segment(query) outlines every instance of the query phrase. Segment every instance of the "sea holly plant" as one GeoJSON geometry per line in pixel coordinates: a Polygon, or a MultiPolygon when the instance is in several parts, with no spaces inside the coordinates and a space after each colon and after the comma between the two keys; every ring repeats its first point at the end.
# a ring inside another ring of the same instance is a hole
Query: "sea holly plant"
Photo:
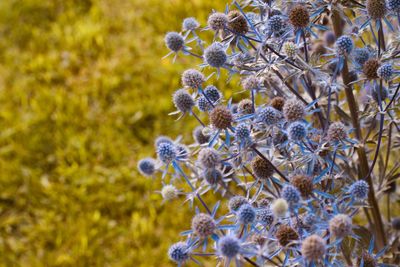
{"type": "Polygon", "coordinates": [[[177,88],[171,97],[179,119],[186,115],[198,124],[187,136],[193,136],[193,140],[177,139],[161,136],[155,142],[156,159],[146,158],[138,162],[141,175],[154,178],[154,182],[160,184],[160,192],[166,204],[176,198],[187,204],[187,208],[193,210],[193,216],[167,252],[170,259],[179,266],[213,262],[219,266],[400,266],[400,237],[399,198],[396,188],[397,180],[400,176],[399,151],[399,95],[400,85],[399,68],[400,48],[399,1],[372,0],[362,1],[282,1],[244,0],[229,3],[224,11],[211,11],[206,25],[202,25],[192,16],[184,20],[182,30],[174,29],[165,36],[166,47],[178,62],[183,57],[193,57],[193,67],[181,73],[182,88],[177,88]],[[237,92],[227,96],[222,80],[237,92]],[[217,197],[218,203],[210,202],[217,197]]]}

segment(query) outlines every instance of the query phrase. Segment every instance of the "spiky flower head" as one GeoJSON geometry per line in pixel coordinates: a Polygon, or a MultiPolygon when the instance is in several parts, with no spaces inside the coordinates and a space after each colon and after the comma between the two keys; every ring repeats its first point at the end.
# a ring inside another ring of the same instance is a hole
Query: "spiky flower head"
{"type": "Polygon", "coordinates": [[[350,54],[353,49],[354,45],[353,41],[351,37],[346,35],[342,35],[337,39],[335,44],[336,50],[336,52],[340,55],[346,55],[350,54]]]}
{"type": "Polygon", "coordinates": [[[166,142],[159,144],[157,148],[157,154],[159,159],[166,164],[168,164],[177,157],[177,153],[176,149],[174,145],[170,143],[164,143],[166,142]]]}
{"type": "Polygon", "coordinates": [[[204,51],[204,59],[207,64],[208,64],[212,67],[218,68],[223,67],[226,62],[228,58],[227,54],[226,54],[224,46],[219,42],[214,42],[214,43],[207,47],[204,51]]]}
{"type": "Polygon", "coordinates": [[[283,188],[281,193],[282,197],[283,198],[291,205],[295,204],[300,202],[301,198],[301,195],[299,191],[295,186],[289,185],[285,185],[283,188]]]}
{"type": "Polygon", "coordinates": [[[165,35],[165,39],[164,40],[167,47],[169,49],[174,52],[177,52],[183,49],[185,41],[184,40],[184,39],[179,33],[175,32],[169,32],[165,35]]]}
{"type": "Polygon", "coordinates": [[[369,187],[368,183],[363,180],[361,180],[354,182],[350,187],[349,192],[354,198],[361,199],[365,199],[368,197],[369,187]]]}
{"type": "Polygon", "coordinates": [[[216,166],[220,164],[221,159],[219,154],[218,151],[212,148],[207,148],[202,148],[199,153],[198,155],[198,159],[201,165],[205,168],[213,168],[218,167],[216,166]]]}
{"type": "Polygon", "coordinates": [[[204,133],[203,129],[205,129],[201,126],[199,126],[195,128],[193,132],[193,137],[195,141],[199,144],[204,144],[209,142],[210,136],[205,134],[204,133]]]}
{"type": "Polygon", "coordinates": [[[288,210],[289,206],[286,200],[282,198],[277,198],[279,199],[274,200],[272,204],[271,205],[271,211],[273,212],[274,216],[279,217],[284,217],[286,214],[288,210]]]}
{"type": "Polygon", "coordinates": [[[218,169],[212,168],[206,168],[203,173],[203,177],[208,184],[213,186],[218,184],[218,182],[222,180],[223,176],[222,172],[218,169]]]}
{"type": "Polygon", "coordinates": [[[213,104],[218,102],[221,98],[222,94],[221,93],[219,89],[218,91],[218,88],[212,85],[208,85],[204,90],[204,92],[207,97],[213,104]]]}
{"type": "Polygon", "coordinates": [[[193,69],[187,69],[189,70],[185,70],[182,75],[182,84],[193,89],[197,89],[200,88],[205,81],[205,77],[200,71],[193,69]]]}
{"type": "Polygon", "coordinates": [[[238,112],[244,115],[253,113],[252,104],[252,100],[250,99],[242,99],[238,104],[238,112]]]}
{"type": "Polygon", "coordinates": [[[259,110],[257,116],[260,122],[261,122],[267,125],[273,125],[279,122],[281,118],[281,113],[274,108],[270,106],[268,106],[259,110]]]}
{"type": "Polygon", "coordinates": [[[331,234],[337,238],[342,238],[350,234],[352,230],[352,220],[348,215],[344,214],[338,214],[332,218],[329,222],[329,229],[331,234]]]}
{"type": "Polygon", "coordinates": [[[242,13],[236,10],[233,10],[228,13],[228,25],[229,29],[233,31],[236,34],[243,34],[247,33],[249,29],[246,19],[242,14],[242,13]]]}
{"type": "Polygon", "coordinates": [[[190,256],[189,253],[189,248],[185,242],[180,242],[173,244],[169,249],[168,254],[170,259],[179,264],[181,264],[187,260],[188,260],[190,256]]]}
{"type": "Polygon", "coordinates": [[[302,197],[305,198],[306,198],[310,197],[313,191],[314,187],[313,182],[311,177],[303,174],[297,174],[299,175],[294,175],[291,179],[291,184],[297,188],[300,192],[302,197]]]}
{"type": "Polygon", "coordinates": [[[400,0],[388,0],[387,2],[387,6],[389,10],[398,13],[396,12],[400,12],[400,0]]]}
{"type": "Polygon", "coordinates": [[[346,128],[344,124],[340,122],[335,122],[331,124],[328,129],[327,136],[328,140],[331,141],[337,142],[343,140],[347,138],[347,133],[346,128]]]}
{"type": "Polygon", "coordinates": [[[283,109],[283,107],[285,103],[285,99],[282,97],[279,96],[272,98],[270,102],[270,105],[274,108],[279,111],[282,111],[283,109]]]}
{"type": "Polygon", "coordinates": [[[368,48],[355,48],[352,54],[354,60],[359,66],[363,66],[366,61],[370,58],[371,54],[371,53],[368,48]]]}
{"type": "Polygon", "coordinates": [[[264,246],[264,245],[268,239],[267,237],[261,234],[255,234],[251,236],[251,242],[260,246],[264,246]]]}
{"type": "Polygon", "coordinates": [[[182,29],[185,31],[192,31],[200,27],[200,25],[198,21],[194,18],[193,17],[189,17],[184,19],[182,25],[182,29]]]}
{"type": "Polygon", "coordinates": [[[216,224],[214,220],[210,215],[203,213],[198,213],[192,220],[192,228],[193,232],[201,238],[205,238],[213,234],[216,229],[216,224]]]}
{"type": "Polygon", "coordinates": [[[195,102],[193,98],[189,92],[185,89],[178,89],[173,95],[173,102],[176,108],[183,113],[190,112],[195,104],[195,102]]]}
{"type": "Polygon", "coordinates": [[[283,224],[282,226],[281,224],[275,234],[275,236],[281,246],[286,246],[290,244],[290,243],[299,239],[299,236],[297,232],[291,227],[283,224]]]}
{"type": "Polygon", "coordinates": [[[370,80],[379,78],[377,72],[378,68],[380,67],[380,63],[378,59],[374,58],[370,58],[364,63],[363,68],[363,74],[364,74],[366,78],[370,80]]]}
{"type": "Polygon", "coordinates": [[[391,64],[383,64],[377,69],[377,73],[378,77],[383,79],[387,81],[388,81],[392,78],[393,72],[393,68],[391,64]]]}
{"type": "Polygon", "coordinates": [[[365,251],[364,250],[361,254],[361,258],[360,256],[357,260],[357,264],[358,266],[369,267],[377,267],[378,265],[378,263],[376,259],[372,255],[365,251]]]}
{"type": "Polygon", "coordinates": [[[228,236],[224,236],[219,239],[217,245],[219,253],[223,256],[229,258],[234,258],[240,252],[241,248],[240,240],[234,236],[230,235],[226,235],[228,236]]]}
{"type": "Polygon", "coordinates": [[[173,140],[170,138],[166,136],[160,136],[156,138],[155,142],[155,146],[156,148],[162,143],[168,143],[173,144],[173,140]]]}
{"type": "Polygon", "coordinates": [[[283,46],[283,49],[285,53],[289,58],[293,58],[296,54],[297,50],[296,44],[293,44],[295,43],[288,41],[290,42],[285,42],[283,46]]]}
{"type": "Polygon", "coordinates": [[[248,140],[246,139],[250,138],[251,131],[249,125],[246,123],[242,123],[238,125],[237,126],[235,130],[235,136],[237,140],[248,140]]]}
{"type": "Polygon", "coordinates": [[[179,192],[177,188],[173,185],[167,184],[166,186],[165,184],[161,190],[161,196],[162,196],[164,200],[169,200],[167,201],[174,199],[178,196],[179,192]]]}
{"type": "Polygon", "coordinates": [[[378,20],[384,18],[384,17],[386,14],[387,9],[386,8],[386,4],[385,0],[367,0],[366,3],[366,9],[368,14],[371,19],[378,20]]]}
{"type": "Polygon", "coordinates": [[[154,159],[150,158],[147,158],[143,159],[138,162],[138,166],[137,166],[140,173],[145,176],[150,176],[154,174],[155,172],[155,167],[156,163],[154,159]]]}
{"type": "Polygon", "coordinates": [[[288,134],[290,139],[295,141],[299,141],[306,137],[307,133],[307,129],[305,124],[301,122],[297,121],[292,123],[291,123],[288,128],[288,134]]]}
{"type": "Polygon", "coordinates": [[[320,259],[325,255],[326,249],[326,243],[324,239],[319,236],[314,234],[314,235],[309,236],[305,239],[303,240],[301,248],[302,256],[308,261],[316,261],[320,259]]]}
{"type": "Polygon", "coordinates": [[[229,209],[231,212],[235,212],[239,210],[239,209],[243,204],[247,204],[248,202],[248,201],[245,197],[241,196],[235,196],[231,198],[230,199],[228,205],[229,209]]]}
{"type": "Polygon", "coordinates": [[[286,120],[290,122],[291,122],[303,119],[306,113],[304,104],[300,101],[296,99],[290,99],[286,101],[283,107],[283,114],[286,120]]]}
{"type": "Polygon", "coordinates": [[[261,83],[260,78],[254,75],[249,75],[251,76],[247,76],[242,82],[242,85],[245,90],[257,90],[261,88],[261,83]]]}
{"type": "Polygon", "coordinates": [[[211,104],[209,99],[208,99],[204,96],[200,96],[197,100],[196,104],[198,109],[203,112],[207,112],[212,110],[213,108],[213,106],[211,104]]]}
{"type": "Polygon", "coordinates": [[[209,116],[211,124],[216,128],[219,129],[223,130],[231,126],[231,124],[233,120],[233,116],[231,111],[226,107],[221,105],[216,107],[210,112],[210,116],[209,116]]]}
{"type": "Polygon", "coordinates": [[[260,179],[264,180],[269,178],[273,175],[274,171],[274,169],[271,163],[262,158],[258,156],[251,161],[251,167],[255,176],[260,179]]]}
{"type": "Polygon", "coordinates": [[[393,229],[397,231],[400,231],[400,217],[397,217],[393,219],[391,223],[393,229]]]}
{"type": "Polygon", "coordinates": [[[257,210],[256,219],[256,221],[260,223],[265,226],[270,226],[273,222],[274,220],[274,216],[271,210],[267,208],[264,208],[257,210]]]}
{"type": "Polygon", "coordinates": [[[256,217],[256,211],[252,205],[248,204],[243,204],[239,209],[237,213],[237,217],[239,222],[242,224],[249,224],[253,223],[256,217]]]}
{"type": "Polygon", "coordinates": [[[289,18],[289,22],[296,28],[303,28],[307,27],[310,21],[310,16],[307,8],[303,5],[298,4],[296,5],[290,9],[288,16],[289,18]]]}
{"type": "Polygon", "coordinates": [[[224,30],[224,29],[228,23],[229,20],[227,15],[223,13],[217,12],[215,12],[210,15],[208,19],[208,25],[212,30],[217,32],[218,31],[224,30]]]}
{"type": "Polygon", "coordinates": [[[284,16],[279,15],[275,15],[271,17],[270,17],[267,23],[268,23],[267,26],[270,31],[277,34],[278,33],[279,33],[284,29],[286,25],[285,26],[285,21],[283,17],[284,16]]]}

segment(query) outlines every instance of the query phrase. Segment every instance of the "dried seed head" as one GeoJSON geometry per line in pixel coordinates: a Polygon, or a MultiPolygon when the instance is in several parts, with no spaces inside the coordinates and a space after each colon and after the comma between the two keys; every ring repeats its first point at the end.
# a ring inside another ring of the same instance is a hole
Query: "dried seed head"
{"type": "Polygon", "coordinates": [[[337,39],[335,44],[336,50],[336,52],[340,55],[346,55],[350,53],[353,49],[354,45],[353,41],[350,36],[344,35],[342,35],[337,39]]]}
{"type": "Polygon", "coordinates": [[[212,67],[219,68],[223,66],[226,62],[228,57],[223,46],[220,42],[215,42],[212,44],[204,50],[204,59],[207,64],[208,64],[212,67]]]}
{"type": "Polygon", "coordinates": [[[327,137],[329,141],[337,142],[343,140],[347,138],[347,133],[346,128],[344,124],[340,122],[335,122],[331,124],[328,129],[327,137]]]}
{"type": "Polygon", "coordinates": [[[327,46],[331,46],[334,45],[335,41],[336,41],[336,37],[334,33],[335,32],[330,31],[326,31],[324,34],[324,41],[327,46]]]}
{"type": "Polygon", "coordinates": [[[161,194],[164,200],[170,200],[174,199],[178,196],[179,192],[177,188],[175,186],[171,185],[164,185],[162,189],[161,190],[161,194]]]}
{"type": "Polygon", "coordinates": [[[362,180],[358,180],[360,181],[357,181],[350,186],[349,192],[354,198],[361,199],[365,199],[368,197],[369,187],[368,183],[362,180]]]}
{"type": "Polygon", "coordinates": [[[306,175],[300,174],[298,175],[294,175],[291,179],[291,184],[295,186],[300,192],[302,197],[305,198],[306,198],[310,197],[313,191],[314,187],[312,180],[312,178],[306,175]]]}
{"type": "Polygon", "coordinates": [[[289,58],[293,58],[296,54],[297,49],[296,45],[292,42],[285,42],[283,46],[283,49],[285,53],[289,58]]]}
{"type": "Polygon", "coordinates": [[[169,249],[168,254],[170,259],[179,264],[183,263],[184,262],[189,259],[190,255],[189,254],[189,248],[186,244],[185,242],[180,242],[173,244],[169,249]]]}
{"type": "Polygon", "coordinates": [[[301,201],[301,195],[298,189],[295,187],[291,185],[285,185],[282,190],[281,192],[282,198],[284,198],[290,205],[297,204],[301,201]]]}
{"type": "Polygon", "coordinates": [[[249,224],[253,223],[256,217],[256,211],[252,205],[248,204],[243,204],[239,209],[237,213],[237,217],[239,222],[242,224],[249,224]]]}
{"type": "Polygon", "coordinates": [[[242,85],[245,90],[259,90],[261,87],[261,83],[260,79],[257,76],[251,75],[242,80],[242,85]]]}
{"type": "Polygon", "coordinates": [[[228,23],[229,20],[227,15],[223,13],[217,12],[215,12],[210,15],[208,19],[208,25],[212,30],[217,32],[218,31],[223,30],[228,23]]]}
{"type": "Polygon", "coordinates": [[[291,8],[291,9],[288,16],[289,18],[289,22],[296,28],[306,28],[310,21],[310,16],[308,10],[305,6],[298,4],[291,8]]]}
{"type": "Polygon", "coordinates": [[[192,96],[184,89],[178,89],[173,95],[173,102],[176,108],[183,113],[190,112],[195,104],[195,102],[192,96]]]}
{"type": "Polygon", "coordinates": [[[207,147],[200,150],[198,157],[198,159],[201,165],[205,168],[207,168],[211,169],[216,167],[216,166],[220,164],[220,156],[217,150],[210,148],[207,147]]]}
{"type": "Polygon", "coordinates": [[[304,258],[308,261],[316,261],[322,258],[324,255],[326,251],[326,243],[324,239],[319,236],[314,234],[310,236],[303,240],[301,248],[301,251],[304,258]]]}
{"type": "Polygon", "coordinates": [[[177,154],[177,152],[175,147],[173,144],[164,142],[164,143],[159,144],[157,148],[157,154],[159,159],[163,162],[167,164],[169,163],[176,158],[177,154]]]}
{"type": "Polygon", "coordinates": [[[233,116],[231,112],[227,107],[223,106],[216,106],[210,113],[210,121],[212,125],[218,129],[222,129],[222,130],[227,128],[230,127],[233,120],[233,116]]]}
{"type": "Polygon", "coordinates": [[[206,182],[210,185],[213,186],[218,184],[218,182],[222,180],[223,176],[222,172],[220,170],[212,168],[208,169],[205,169],[203,173],[203,177],[206,182]]]}
{"type": "Polygon", "coordinates": [[[272,107],[279,111],[282,111],[283,109],[283,107],[285,103],[285,99],[282,97],[277,96],[277,97],[272,98],[270,104],[272,107]]]}
{"type": "Polygon", "coordinates": [[[185,31],[192,31],[200,27],[200,25],[198,21],[194,18],[193,17],[189,17],[184,19],[182,25],[182,29],[185,31]]]}
{"type": "Polygon", "coordinates": [[[377,20],[380,19],[384,18],[384,17],[386,14],[386,4],[385,0],[367,0],[366,2],[366,6],[367,12],[371,19],[377,20]]]}
{"type": "Polygon", "coordinates": [[[300,101],[296,99],[290,99],[286,101],[283,107],[283,114],[287,121],[291,122],[295,121],[300,120],[305,116],[305,108],[304,104],[300,101]]]}
{"type": "Polygon", "coordinates": [[[253,234],[251,238],[251,242],[252,242],[260,246],[264,246],[265,242],[269,239],[268,238],[260,234],[253,234]]]}
{"type": "Polygon", "coordinates": [[[228,25],[229,29],[233,31],[236,34],[243,34],[247,33],[249,29],[246,19],[239,11],[233,10],[228,13],[228,25]]]}
{"type": "Polygon", "coordinates": [[[150,176],[154,174],[156,169],[155,166],[156,163],[154,159],[150,158],[146,158],[139,161],[137,167],[140,173],[145,176],[150,176]]]}
{"type": "Polygon", "coordinates": [[[392,228],[397,231],[400,231],[400,217],[397,217],[393,219],[392,222],[392,228]]]}
{"type": "Polygon", "coordinates": [[[285,216],[287,212],[289,207],[287,202],[286,200],[282,198],[277,198],[271,205],[271,211],[273,212],[274,216],[279,217],[283,217],[285,216]]]}
{"type": "Polygon", "coordinates": [[[286,246],[290,244],[290,243],[299,239],[299,235],[298,234],[294,229],[287,225],[281,225],[276,232],[275,235],[278,241],[281,246],[286,246]]]}
{"type": "Polygon", "coordinates": [[[238,104],[238,112],[244,115],[248,114],[252,114],[253,113],[252,104],[252,100],[248,99],[242,99],[238,104]]]}
{"type": "Polygon", "coordinates": [[[253,171],[255,176],[260,179],[267,179],[271,177],[274,172],[274,169],[271,163],[258,156],[252,160],[251,165],[253,171]]]}
{"type": "Polygon", "coordinates": [[[201,238],[205,238],[210,235],[213,234],[216,229],[216,224],[214,220],[210,215],[203,213],[198,213],[192,220],[192,228],[193,232],[201,238]]]}
{"type": "Polygon", "coordinates": [[[195,141],[199,144],[204,144],[209,142],[210,137],[209,135],[205,135],[203,131],[203,127],[201,126],[199,126],[195,128],[193,132],[193,137],[195,141]]]}
{"type": "Polygon", "coordinates": [[[260,122],[261,122],[267,125],[273,125],[279,122],[281,118],[281,113],[272,107],[270,106],[268,106],[259,110],[257,116],[260,122]]]}
{"type": "Polygon", "coordinates": [[[245,197],[239,196],[235,196],[231,198],[230,199],[228,204],[230,212],[235,212],[239,210],[239,209],[243,204],[247,204],[248,202],[248,201],[245,197]]]}
{"type": "Polygon", "coordinates": [[[329,227],[330,233],[334,236],[338,238],[342,238],[350,234],[352,230],[352,219],[348,216],[344,214],[338,214],[329,221],[329,227]]]}
{"type": "Polygon", "coordinates": [[[366,61],[363,66],[363,72],[366,78],[372,80],[370,79],[375,79],[379,78],[377,72],[378,68],[380,67],[380,63],[378,59],[372,58],[366,61]]]}
{"type": "Polygon", "coordinates": [[[195,89],[197,89],[202,86],[202,85],[205,81],[205,78],[203,74],[197,70],[193,69],[189,69],[185,71],[184,71],[182,75],[182,84],[185,86],[195,89]]]}
{"type": "Polygon", "coordinates": [[[175,32],[168,32],[165,37],[165,43],[168,49],[169,49],[172,51],[177,52],[182,49],[183,49],[184,45],[184,39],[179,33],[175,32]]]}
{"type": "Polygon", "coordinates": [[[393,72],[393,68],[391,64],[384,64],[377,69],[377,73],[378,77],[383,79],[387,81],[388,81],[392,78],[393,72]]]}
{"type": "Polygon", "coordinates": [[[295,141],[299,141],[301,140],[307,136],[307,129],[305,124],[301,122],[297,121],[294,121],[296,122],[291,123],[288,128],[288,134],[290,139],[295,141]]]}
{"type": "Polygon", "coordinates": [[[267,208],[265,208],[257,210],[256,219],[256,221],[260,223],[265,226],[269,226],[273,223],[274,219],[274,218],[273,214],[271,210],[267,208]]]}
{"type": "Polygon", "coordinates": [[[239,239],[234,236],[222,236],[218,241],[218,250],[221,255],[226,257],[228,258],[232,258],[236,256],[240,251],[241,248],[239,239]]]}
{"type": "Polygon", "coordinates": [[[365,251],[363,251],[361,257],[360,256],[357,260],[357,264],[358,266],[369,267],[377,267],[378,265],[377,261],[372,255],[365,251]],[[360,263],[363,262],[363,264],[360,263]]]}

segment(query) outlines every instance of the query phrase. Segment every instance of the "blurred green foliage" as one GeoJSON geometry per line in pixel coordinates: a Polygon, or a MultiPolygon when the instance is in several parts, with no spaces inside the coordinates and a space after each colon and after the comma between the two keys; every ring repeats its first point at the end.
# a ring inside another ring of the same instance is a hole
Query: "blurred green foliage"
{"type": "MultiPolygon", "coordinates": [[[[190,210],[179,201],[162,206],[160,197],[154,192],[161,187],[160,181],[142,178],[136,171],[136,162],[139,158],[153,154],[153,139],[160,134],[167,134],[173,137],[183,132],[181,126],[193,123],[187,118],[177,123],[165,114],[174,111],[169,96],[179,85],[179,77],[184,68],[196,64],[192,59],[180,57],[179,64],[172,65],[171,58],[160,60],[168,51],[164,48],[163,37],[168,30],[180,30],[182,19],[189,16],[198,17],[203,26],[212,8],[223,10],[225,3],[207,0],[146,0],[0,0],[0,239],[0,266],[170,266],[166,253],[169,244],[179,240],[179,232],[190,226],[190,210]]],[[[191,132],[188,128],[184,136],[189,137],[191,132]]]]}

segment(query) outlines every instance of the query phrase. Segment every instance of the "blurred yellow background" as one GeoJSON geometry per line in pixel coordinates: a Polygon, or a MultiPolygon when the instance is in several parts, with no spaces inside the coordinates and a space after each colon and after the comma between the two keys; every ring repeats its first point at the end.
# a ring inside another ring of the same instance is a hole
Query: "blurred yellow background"
{"type": "Polygon", "coordinates": [[[180,73],[189,66],[195,67],[199,62],[182,56],[175,65],[171,58],[161,59],[168,52],[163,41],[166,31],[180,31],[182,19],[191,16],[197,17],[203,26],[212,8],[223,10],[225,1],[196,0],[8,0],[0,2],[0,237],[0,266],[172,266],[165,255],[169,245],[180,240],[179,232],[190,227],[190,209],[180,201],[162,206],[160,196],[153,192],[161,188],[161,181],[142,178],[136,171],[136,160],[148,155],[153,156],[153,140],[159,133],[175,137],[180,133],[190,138],[191,130],[182,127],[195,122],[188,118],[178,122],[166,114],[174,110],[171,101],[171,93],[179,87],[180,73]]]}

